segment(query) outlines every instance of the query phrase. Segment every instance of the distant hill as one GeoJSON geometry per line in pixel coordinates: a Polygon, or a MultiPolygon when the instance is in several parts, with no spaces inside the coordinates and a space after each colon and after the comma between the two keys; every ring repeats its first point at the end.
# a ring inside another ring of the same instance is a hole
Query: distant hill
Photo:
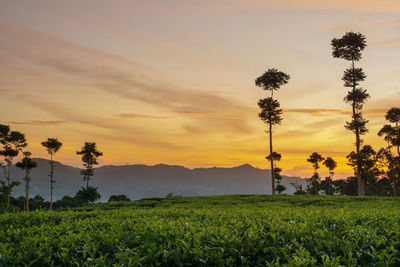
{"type": "MultiPolygon", "coordinates": [[[[107,165],[95,169],[95,177],[90,183],[97,188],[102,196],[102,201],[107,201],[110,195],[119,194],[124,194],[133,199],[138,199],[146,197],[164,197],[169,193],[185,196],[202,196],[232,194],[271,194],[270,171],[255,168],[247,164],[231,168],[203,168],[189,169],[182,166],[159,164],[154,166],[140,165],[131,165],[117,166],[107,165]]],[[[66,195],[73,196],[84,183],[80,174],[80,169],[55,162],[55,182],[54,196],[56,200],[66,195]]],[[[37,158],[38,167],[32,170],[31,196],[39,194],[48,200],[50,188],[49,177],[49,160],[37,158]]],[[[287,188],[286,194],[293,194],[295,188],[289,183],[296,182],[302,184],[304,189],[306,183],[304,179],[297,177],[291,177],[283,176],[283,183],[287,188]]],[[[23,170],[13,167],[12,172],[12,179],[22,182],[23,170]]],[[[13,195],[18,196],[23,194],[24,188],[21,184],[15,191],[13,195]]]]}

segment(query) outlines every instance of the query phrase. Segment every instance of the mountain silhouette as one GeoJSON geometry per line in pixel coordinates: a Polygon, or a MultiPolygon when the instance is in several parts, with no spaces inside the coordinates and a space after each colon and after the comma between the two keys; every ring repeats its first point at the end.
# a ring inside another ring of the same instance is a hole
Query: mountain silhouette
{"type": "MultiPolygon", "coordinates": [[[[97,188],[102,197],[100,201],[107,201],[110,195],[124,194],[133,199],[139,199],[147,197],[165,197],[168,193],[185,196],[199,196],[233,194],[271,194],[270,171],[253,167],[248,164],[230,168],[222,168],[218,167],[189,169],[183,166],[159,164],[153,166],[141,165],[124,165],[120,166],[108,165],[96,168],[94,179],[89,183],[97,188]]],[[[73,196],[81,187],[85,185],[80,174],[80,169],[55,162],[55,177],[54,200],[59,199],[66,195],[73,196]]],[[[35,160],[39,166],[31,171],[31,197],[40,194],[48,201],[50,194],[49,160],[37,158],[35,160]]],[[[293,194],[295,188],[289,183],[296,182],[302,184],[304,189],[306,183],[304,179],[297,177],[291,177],[283,176],[282,183],[288,189],[283,193],[293,194]]],[[[12,180],[23,182],[23,171],[13,165],[12,172],[12,180]]],[[[14,196],[23,195],[24,186],[20,185],[13,192],[14,196]]]]}

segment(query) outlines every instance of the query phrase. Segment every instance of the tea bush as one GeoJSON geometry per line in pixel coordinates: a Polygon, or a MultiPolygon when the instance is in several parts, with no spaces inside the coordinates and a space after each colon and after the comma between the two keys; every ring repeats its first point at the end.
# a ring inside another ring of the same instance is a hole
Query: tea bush
{"type": "Polygon", "coordinates": [[[152,199],[129,202],[112,202],[76,209],[52,212],[38,211],[27,214],[21,213],[1,214],[0,219],[0,266],[177,266],[274,266],[278,265],[301,266],[400,266],[400,219],[399,200],[394,198],[317,196],[283,196],[240,195],[234,196],[152,199]]]}

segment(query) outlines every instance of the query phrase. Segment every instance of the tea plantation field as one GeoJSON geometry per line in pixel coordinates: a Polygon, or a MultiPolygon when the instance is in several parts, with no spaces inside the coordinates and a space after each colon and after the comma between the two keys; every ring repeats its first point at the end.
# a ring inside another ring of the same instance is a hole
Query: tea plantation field
{"type": "Polygon", "coordinates": [[[400,200],[392,198],[359,197],[295,196],[241,196],[231,196],[154,199],[106,204],[100,204],[80,209],[50,212],[44,211],[35,211],[28,214],[20,213],[4,214],[0,215],[0,266],[204,266],[274,266],[278,265],[301,266],[400,266],[400,200]]]}

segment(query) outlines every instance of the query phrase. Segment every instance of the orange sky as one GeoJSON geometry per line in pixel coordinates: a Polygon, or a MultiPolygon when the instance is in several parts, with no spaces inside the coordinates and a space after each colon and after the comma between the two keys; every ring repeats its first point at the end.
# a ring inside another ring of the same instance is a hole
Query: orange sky
{"type": "Polygon", "coordinates": [[[400,104],[400,3],[396,0],[370,1],[277,1],[228,0],[176,1],[118,1],[94,0],[88,1],[0,0],[0,122],[25,133],[29,140],[29,149],[38,157],[48,156],[39,143],[48,137],[58,137],[65,144],[55,158],[65,163],[79,166],[79,157],[74,154],[86,141],[95,141],[104,153],[101,164],[156,163],[177,164],[189,167],[212,166],[235,166],[246,163],[262,168],[266,167],[267,136],[264,131],[265,126],[258,118],[257,100],[267,94],[254,85],[254,79],[268,68],[275,67],[291,75],[291,81],[276,94],[284,110],[284,121],[274,132],[276,150],[284,155],[279,165],[287,175],[309,176],[312,170],[305,160],[314,150],[339,162],[337,177],[344,177],[352,172],[345,164],[345,157],[353,148],[354,136],[342,127],[349,116],[350,109],[343,101],[346,91],[342,84],[341,76],[348,63],[331,57],[330,40],[351,30],[362,32],[367,36],[368,45],[358,66],[363,67],[368,77],[362,86],[372,95],[365,112],[370,132],[364,140],[378,149],[385,144],[376,134],[383,123],[385,110],[400,104]]]}

